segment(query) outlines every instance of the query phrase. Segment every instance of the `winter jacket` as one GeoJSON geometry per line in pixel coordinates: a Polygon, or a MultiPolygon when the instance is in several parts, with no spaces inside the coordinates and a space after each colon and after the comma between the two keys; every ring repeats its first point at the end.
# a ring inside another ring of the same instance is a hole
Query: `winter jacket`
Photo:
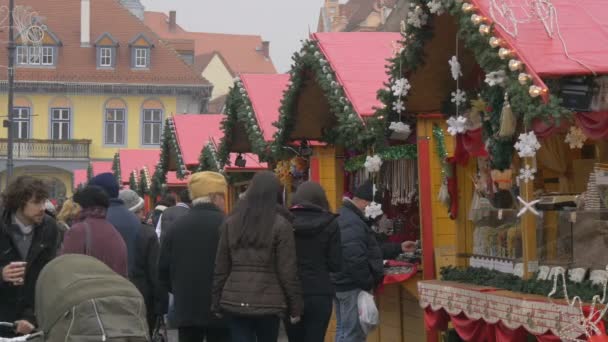
{"type": "Polygon", "coordinates": [[[273,240],[272,249],[236,248],[230,246],[228,236],[238,229],[229,218],[222,228],[220,242],[217,255],[213,289],[213,305],[212,310],[216,312],[225,311],[232,314],[248,316],[281,315],[287,313],[294,318],[302,315],[303,307],[301,292],[301,288],[297,275],[297,268],[294,236],[292,226],[286,217],[288,213],[278,212],[273,225],[273,240]]]}
{"type": "Polygon", "coordinates": [[[383,275],[383,263],[382,252],[374,236],[374,233],[366,222],[362,212],[349,200],[345,200],[343,206],[339,212],[338,223],[340,230],[343,262],[341,271],[336,273],[332,274],[332,280],[338,292],[348,291],[356,289],[371,290],[382,281],[383,275]]]}
{"type": "Polygon", "coordinates": [[[135,248],[137,236],[140,226],[140,222],[138,218],[126,208],[122,200],[115,198],[110,200],[110,206],[107,212],[107,219],[116,229],[122,237],[127,247],[128,259],[128,264],[129,270],[134,269],[135,259],[135,248]]]}
{"type": "Polygon", "coordinates": [[[160,229],[161,227],[160,240],[162,241],[168,230],[169,230],[176,220],[188,213],[189,209],[188,205],[179,202],[176,206],[170,207],[164,210],[160,218],[161,224],[160,229]]]}
{"type": "Polygon", "coordinates": [[[294,216],[293,224],[295,237],[298,271],[298,276],[302,286],[303,295],[334,295],[334,288],[330,276],[330,272],[340,272],[342,260],[339,226],[337,219],[338,215],[332,214],[318,207],[311,205],[292,207],[291,212],[294,216]]]}
{"type": "Polygon", "coordinates": [[[115,272],[124,277],[128,277],[128,261],[126,245],[120,234],[110,222],[105,217],[105,211],[101,209],[89,212],[78,222],[73,225],[71,229],[67,231],[65,235],[63,248],[61,254],[86,254],[86,230],[88,225],[90,234],[89,241],[90,242],[88,255],[96,258],[105,264],[115,272]]]}
{"type": "Polygon", "coordinates": [[[0,270],[12,262],[27,261],[24,284],[20,286],[15,286],[0,279],[0,321],[9,322],[24,319],[36,324],[34,313],[35,291],[36,282],[40,272],[48,262],[56,256],[56,245],[58,237],[58,228],[54,219],[46,215],[42,223],[34,227],[31,246],[27,257],[24,261],[13,241],[11,230],[19,228],[11,223],[11,215],[0,208],[0,270]]]}
{"type": "Polygon", "coordinates": [[[159,274],[161,285],[174,295],[175,311],[175,324],[179,327],[198,327],[221,323],[214,320],[210,312],[211,302],[211,293],[217,248],[220,235],[219,231],[224,219],[222,211],[213,204],[200,204],[194,206],[188,213],[177,220],[170,231],[168,231],[162,243],[159,265],[159,274]]]}
{"type": "Polygon", "coordinates": [[[160,247],[157,236],[153,227],[142,223],[136,243],[135,266],[131,273],[131,279],[133,283],[140,291],[145,301],[148,313],[155,313],[159,314],[164,313],[163,309],[166,304],[167,298],[166,294],[161,289],[158,274],[158,263],[160,251],[160,247]]]}

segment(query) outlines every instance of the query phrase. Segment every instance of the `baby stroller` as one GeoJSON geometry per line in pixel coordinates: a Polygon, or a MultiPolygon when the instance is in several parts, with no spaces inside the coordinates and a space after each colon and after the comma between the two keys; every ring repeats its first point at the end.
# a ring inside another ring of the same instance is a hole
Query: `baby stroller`
{"type": "Polygon", "coordinates": [[[144,300],[135,286],[128,280],[118,275],[103,263],[89,256],[72,254],[59,257],[48,263],[41,272],[36,285],[36,296],[35,301],[39,332],[34,342],[54,342],[58,341],[83,342],[103,341],[122,342],[143,342],[149,340],[144,300]]]}

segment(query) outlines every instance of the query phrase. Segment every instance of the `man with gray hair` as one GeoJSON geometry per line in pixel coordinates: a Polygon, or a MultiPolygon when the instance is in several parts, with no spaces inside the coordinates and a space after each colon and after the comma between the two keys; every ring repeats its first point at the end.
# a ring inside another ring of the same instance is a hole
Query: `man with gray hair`
{"type": "Polygon", "coordinates": [[[228,329],[223,321],[219,320],[210,312],[211,302],[211,294],[216,255],[220,234],[220,227],[224,222],[225,194],[228,185],[223,175],[215,172],[199,172],[191,176],[188,186],[192,202],[192,207],[186,214],[175,221],[162,240],[162,244],[159,265],[159,275],[161,283],[173,294],[175,303],[175,313],[174,322],[178,329],[180,342],[197,341],[218,342],[229,341],[228,329]]]}

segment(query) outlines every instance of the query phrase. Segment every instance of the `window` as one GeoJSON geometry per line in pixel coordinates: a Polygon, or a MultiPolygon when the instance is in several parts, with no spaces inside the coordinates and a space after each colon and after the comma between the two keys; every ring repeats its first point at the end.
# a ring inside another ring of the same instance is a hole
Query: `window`
{"type": "Polygon", "coordinates": [[[135,48],[135,67],[138,68],[147,68],[148,66],[148,57],[149,49],[147,48],[135,48]]]}
{"type": "Polygon", "coordinates": [[[110,144],[121,145],[125,143],[125,109],[106,109],[105,118],[105,144],[110,144]]]}
{"type": "Polygon", "coordinates": [[[29,46],[29,64],[32,65],[40,65],[41,53],[41,47],[37,46],[29,46]]]}
{"type": "Polygon", "coordinates": [[[100,49],[99,56],[100,60],[99,61],[99,66],[102,67],[111,67],[113,66],[112,61],[112,49],[114,48],[108,47],[101,47],[100,49]]]}
{"type": "Polygon", "coordinates": [[[65,140],[70,139],[70,127],[71,121],[69,108],[51,108],[51,138],[54,140],[65,140]]]}
{"type": "Polygon", "coordinates": [[[28,63],[28,48],[25,46],[18,46],[16,50],[16,64],[21,65],[27,65],[28,63]]]}
{"type": "Polygon", "coordinates": [[[52,47],[44,46],[46,47],[42,47],[42,65],[54,65],[54,48],[52,47]]]}
{"type": "Polygon", "coordinates": [[[159,109],[143,109],[143,127],[142,137],[144,145],[156,145],[160,144],[161,137],[162,133],[162,123],[163,111],[159,109]]]}
{"type": "Polygon", "coordinates": [[[46,66],[55,66],[55,46],[17,46],[16,49],[16,57],[15,57],[17,65],[46,66]]]}
{"type": "Polygon", "coordinates": [[[13,132],[14,138],[19,139],[28,139],[30,130],[30,107],[13,107],[13,132]]]}

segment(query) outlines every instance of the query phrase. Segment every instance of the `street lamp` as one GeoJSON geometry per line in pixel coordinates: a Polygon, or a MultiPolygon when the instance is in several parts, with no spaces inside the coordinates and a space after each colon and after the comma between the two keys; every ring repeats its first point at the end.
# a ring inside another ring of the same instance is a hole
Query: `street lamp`
{"type": "Polygon", "coordinates": [[[7,119],[4,126],[8,128],[8,135],[6,171],[6,187],[8,187],[13,174],[14,163],[13,158],[14,135],[13,124],[13,111],[14,89],[14,77],[15,73],[14,66],[15,53],[14,28],[14,18],[15,0],[9,0],[9,7],[8,11],[9,19],[9,37],[7,49],[8,49],[8,101],[7,99],[8,107],[8,112],[7,119]]]}

